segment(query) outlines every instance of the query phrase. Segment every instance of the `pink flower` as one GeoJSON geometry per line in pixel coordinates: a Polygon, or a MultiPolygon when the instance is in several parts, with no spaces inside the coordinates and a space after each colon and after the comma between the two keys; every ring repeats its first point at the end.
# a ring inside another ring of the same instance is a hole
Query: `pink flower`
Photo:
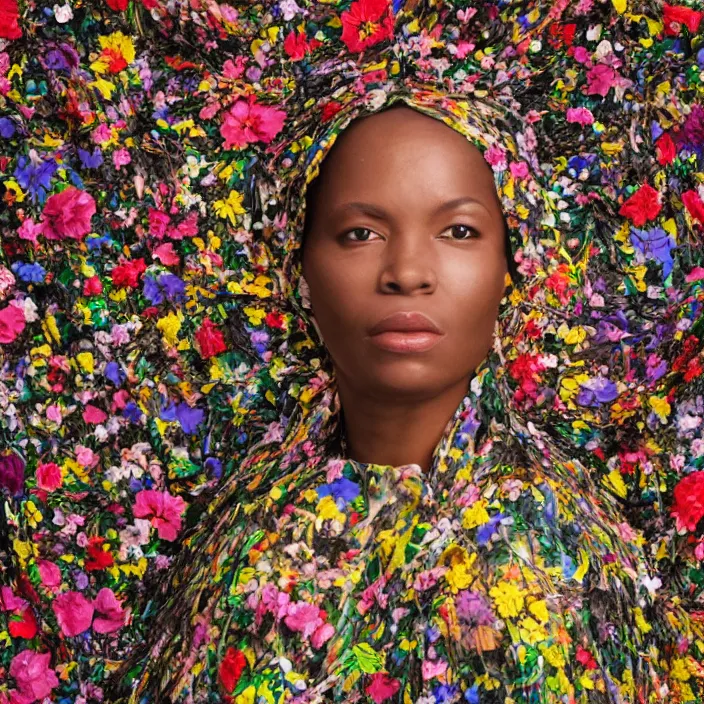
{"type": "Polygon", "coordinates": [[[56,564],[50,561],[41,559],[37,561],[37,565],[43,586],[52,589],[59,587],[62,580],[60,569],[56,564]]]}
{"type": "Polygon", "coordinates": [[[14,341],[23,331],[25,327],[25,318],[23,309],[17,305],[11,304],[0,310],[0,344],[8,344],[14,341]]]}
{"type": "Polygon", "coordinates": [[[41,489],[50,492],[62,487],[62,475],[60,467],[55,463],[51,462],[49,463],[44,463],[39,465],[36,472],[37,486],[41,489]]]}
{"type": "Polygon", "coordinates": [[[491,165],[494,171],[503,171],[507,168],[506,154],[505,150],[499,145],[492,145],[484,152],[484,157],[488,164],[491,165]]]}
{"type": "Polygon", "coordinates": [[[303,634],[304,639],[310,637],[323,622],[320,616],[320,609],[316,606],[307,602],[294,602],[289,605],[288,613],[283,622],[292,630],[303,634]]]}
{"type": "Polygon", "coordinates": [[[50,696],[52,689],[58,686],[59,682],[54,670],[50,667],[51,653],[40,653],[30,650],[23,650],[12,659],[9,670],[10,675],[14,678],[21,694],[28,703],[38,701],[50,696]]]}
{"type": "Polygon", "coordinates": [[[68,591],[57,596],[52,605],[54,611],[62,631],[65,635],[70,637],[79,635],[90,628],[94,612],[94,607],[81,593],[74,591],[68,591]]]}
{"type": "Polygon", "coordinates": [[[28,602],[20,597],[15,596],[11,588],[7,586],[0,587],[0,611],[12,611],[24,609],[28,604],[28,602]]]}
{"type": "Polygon", "coordinates": [[[176,265],[180,263],[180,259],[178,255],[175,251],[171,242],[167,242],[156,247],[152,252],[152,257],[161,261],[166,266],[176,265]]]}
{"type": "Polygon", "coordinates": [[[148,212],[149,228],[149,234],[161,240],[166,235],[167,229],[171,221],[170,215],[162,211],[150,207],[148,212]]]}
{"type": "Polygon", "coordinates": [[[38,244],[38,235],[41,234],[43,228],[41,224],[37,224],[30,218],[26,218],[18,229],[17,233],[20,239],[31,241],[35,246],[38,244]]]}
{"type": "Polygon", "coordinates": [[[522,162],[511,162],[510,167],[510,171],[512,176],[520,180],[527,178],[529,174],[529,168],[526,162],[520,161],[522,162]]]}
{"type": "Polygon", "coordinates": [[[422,676],[423,680],[428,680],[442,675],[446,672],[448,665],[447,661],[439,660],[433,661],[425,659],[422,664],[422,676]]]}
{"type": "Polygon", "coordinates": [[[85,409],[82,415],[83,418],[86,423],[95,424],[101,423],[107,419],[106,413],[97,407],[90,404],[88,404],[85,409]]]}
{"type": "Polygon", "coordinates": [[[101,588],[93,602],[93,605],[98,614],[93,623],[93,628],[96,632],[105,634],[119,631],[125,624],[127,613],[115,596],[112,590],[108,588],[101,588]]]}
{"type": "Polygon", "coordinates": [[[156,528],[159,538],[169,541],[175,540],[181,528],[181,515],[185,512],[186,504],[182,497],[172,495],[167,491],[143,490],[137,494],[133,512],[136,518],[148,518],[152,526],[156,528]]]}
{"type": "Polygon", "coordinates": [[[604,97],[608,94],[609,90],[617,83],[617,74],[614,68],[605,64],[597,64],[588,71],[587,78],[588,82],[587,95],[600,95],[604,97]]]}
{"type": "Polygon", "coordinates": [[[69,238],[80,240],[91,231],[91,219],[96,211],[96,206],[93,196],[72,186],[60,192],[49,197],[42,212],[43,228],[43,233],[47,239],[58,240],[69,238]]]}
{"type": "Polygon", "coordinates": [[[311,638],[311,644],[317,649],[321,648],[335,633],[335,628],[329,623],[324,623],[316,629],[311,638]]]}
{"type": "Polygon", "coordinates": [[[567,113],[567,123],[577,123],[584,126],[594,124],[594,119],[593,115],[589,109],[582,107],[577,108],[568,108],[567,113]]]}
{"type": "Polygon", "coordinates": [[[400,687],[400,681],[392,677],[387,672],[376,672],[370,676],[371,681],[365,688],[366,693],[378,704],[394,696],[400,687]]]}
{"type": "Polygon", "coordinates": [[[224,148],[229,149],[233,147],[240,149],[251,143],[259,142],[270,143],[273,139],[282,129],[286,116],[285,112],[273,107],[259,104],[255,102],[255,96],[250,96],[248,100],[239,98],[225,115],[223,123],[220,128],[220,133],[225,138],[224,148]]]}
{"type": "Polygon", "coordinates": [[[132,162],[131,156],[128,150],[124,148],[115,151],[112,156],[114,165],[116,170],[120,170],[121,167],[128,164],[132,162]]]}

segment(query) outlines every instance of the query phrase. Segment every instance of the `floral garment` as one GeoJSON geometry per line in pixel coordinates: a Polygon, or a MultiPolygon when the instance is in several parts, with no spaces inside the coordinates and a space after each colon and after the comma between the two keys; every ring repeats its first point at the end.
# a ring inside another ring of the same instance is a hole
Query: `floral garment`
{"type": "MultiPolygon", "coordinates": [[[[627,524],[610,493],[579,479],[571,465],[510,467],[496,462],[502,438],[481,432],[475,397],[467,395],[435,453],[434,465],[426,475],[418,465],[391,467],[335,458],[321,471],[303,481],[277,484],[259,501],[244,505],[243,517],[230,528],[232,550],[216,556],[201,581],[218,585],[209,593],[220,595],[197,615],[198,635],[182,664],[180,684],[170,693],[177,702],[414,702],[623,702],[685,701],[700,695],[692,673],[701,669],[701,625],[692,623],[658,587],[642,535],[627,524]]],[[[139,667],[135,681],[149,682],[139,667]]],[[[135,697],[131,701],[152,702],[151,696],[135,697]]]]}

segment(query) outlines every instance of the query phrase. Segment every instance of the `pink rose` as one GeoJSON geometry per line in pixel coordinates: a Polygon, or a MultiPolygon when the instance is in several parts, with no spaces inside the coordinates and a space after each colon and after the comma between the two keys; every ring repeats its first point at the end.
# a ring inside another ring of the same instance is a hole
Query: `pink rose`
{"type": "Polygon", "coordinates": [[[116,598],[112,590],[108,588],[102,588],[98,593],[93,605],[98,614],[93,623],[93,628],[96,632],[105,634],[112,633],[121,629],[125,624],[127,612],[122,608],[121,604],[116,598]]]}
{"type": "Polygon", "coordinates": [[[182,497],[171,495],[168,491],[142,490],[136,496],[136,501],[134,507],[134,516],[138,518],[146,518],[150,520],[152,526],[156,528],[159,538],[169,541],[175,540],[181,528],[181,517],[185,510],[186,504],[182,497]]]}
{"type": "Polygon", "coordinates": [[[225,140],[224,148],[229,149],[233,147],[240,149],[251,143],[259,142],[270,143],[273,139],[282,129],[286,116],[285,112],[276,108],[256,103],[253,95],[248,100],[239,98],[225,115],[220,131],[225,140]]]}
{"type": "Polygon", "coordinates": [[[329,623],[324,623],[316,629],[311,638],[311,644],[317,649],[321,648],[335,633],[335,628],[329,623]]]}
{"type": "Polygon", "coordinates": [[[26,600],[16,596],[13,592],[11,588],[7,586],[0,587],[0,611],[8,611],[23,610],[29,604],[26,600]]]}
{"type": "Polygon", "coordinates": [[[597,94],[605,97],[611,88],[616,85],[618,76],[614,68],[605,64],[598,64],[589,70],[587,76],[588,84],[587,95],[593,95],[597,94]]]}
{"type": "Polygon", "coordinates": [[[58,686],[59,682],[54,670],[50,667],[51,653],[40,653],[30,650],[23,650],[12,659],[9,670],[10,675],[15,679],[21,695],[26,698],[27,703],[38,701],[50,696],[52,689],[58,686]]]}
{"type": "Polygon", "coordinates": [[[584,126],[594,124],[594,119],[593,115],[589,109],[582,107],[578,108],[568,108],[567,113],[567,122],[572,123],[577,123],[584,126]]]}
{"type": "Polygon", "coordinates": [[[88,404],[85,409],[82,415],[83,418],[86,423],[95,424],[101,423],[107,419],[106,413],[97,407],[92,405],[93,404],[88,404]]]}
{"type": "Polygon", "coordinates": [[[422,662],[422,676],[423,680],[427,680],[444,675],[449,664],[443,660],[432,661],[427,659],[422,662]]]}
{"type": "Polygon", "coordinates": [[[17,305],[11,304],[0,310],[0,344],[8,344],[14,341],[23,331],[25,327],[25,318],[23,309],[17,305]]]}
{"type": "Polygon", "coordinates": [[[365,689],[367,693],[373,700],[376,704],[380,704],[394,696],[400,688],[400,681],[392,677],[387,672],[376,672],[371,675],[370,682],[365,689]]]}
{"type": "Polygon", "coordinates": [[[51,462],[40,464],[38,467],[36,473],[37,486],[41,489],[50,492],[62,487],[62,475],[60,467],[56,464],[51,462]]]}
{"type": "Polygon", "coordinates": [[[47,239],[58,240],[68,238],[80,240],[91,231],[91,219],[96,211],[96,204],[92,195],[74,187],[70,187],[49,197],[42,212],[43,233],[47,239]]]}
{"type": "Polygon", "coordinates": [[[70,591],[58,595],[54,601],[52,606],[62,631],[65,635],[71,637],[79,635],[89,629],[91,624],[94,612],[94,607],[81,593],[74,591],[70,591]]]}

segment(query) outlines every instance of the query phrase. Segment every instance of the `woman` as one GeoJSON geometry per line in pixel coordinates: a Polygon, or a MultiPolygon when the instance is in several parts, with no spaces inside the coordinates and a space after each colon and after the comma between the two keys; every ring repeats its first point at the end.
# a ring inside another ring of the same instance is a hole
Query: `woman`
{"type": "MultiPolygon", "coordinates": [[[[647,221],[693,225],[682,209],[661,213],[644,184],[665,181],[665,165],[631,154],[630,161],[618,161],[608,106],[596,102],[576,114],[584,123],[588,112],[601,125],[576,142],[599,143],[599,160],[587,153],[545,165],[537,150],[540,109],[555,98],[533,88],[533,111],[519,110],[521,90],[546,67],[526,52],[539,37],[564,47],[570,30],[566,5],[526,14],[509,6],[506,47],[492,56],[497,36],[486,30],[498,18],[489,4],[476,17],[466,8],[391,8],[354,4],[340,15],[321,7],[281,8],[256,20],[217,7],[201,15],[168,16],[207,45],[206,26],[216,35],[244,33],[260,67],[225,62],[218,80],[168,77],[169,91],[183,89],[182,100],[153,91],[164,133],[201,138],[195,125],[173,117],[168,106],[187,104],[201,91],[205,122],[224,107],[202,84],[278,90],[285,111],[237,93],[213,130],[237,156],[204,177],[203,189],[222,179],[226,193],[209,205],[238,250],[216,296],[196,279],[188,302],[212,303],[193,338],[203,360],[223,354],[228,345],[243,352],[204,371],[191,359],[198,390],[182,380],[184,367],[176,364],[147,376],[160,394],[129,390],[155,361],[112,352],[104,336],[95,336],[124,419],[148,418],[152,401],[158,408],[152,443],[171,450],[166,472],[152,456],[149,442],[130,450],[103,478],[84,444],[58,478],[43,455],[28,489],[15,488],[15,569],[2,611],[8,616],[10,701],[36,701],[53,691],[57,696],[111,701],[697,701],[702,659],[696,615],[682,597],[696,599],[696,573],[685,590],[680,559],[694,557],[694,541],[678,540],[671,523],[695,538],[697,505],[676,499],[672,519],[651,493],[673,478],[658,466],[656,439],[677,450],[680,473],[695,480],[697,450],[688,428],[696,415],[696,382],[681,393],[687,422],[675,440],[657,426],[699,353],[666,336],[687,331],[697,339],[702,286],[647,221]],[[211,445],[233,452],[226,435],[208,434],[200,455],[186,450],[204,398],[211,418],[234,409],[241,455],[225,473],[211,445]],[[417,311],[431,318],[431,331],[409,336],[379,329],[389,314],[417,311]],[[295,57],[341,43],[366,59],[351,62],[348,54],[299,69],[295,57]],[[503,296],[507,266],[503,213],[524,281],[503,296]],[[293,69],[278,81],[271,57],[282,21],[293,69]],[[462,61],[475,49],[477,55],[445,78],[445,58],[432,55],[434,42],[462,61]],[[229,293],[232,333],[225,343],[216,306],[229,293]],[[230,384],[238,391],[222,405],[216,388],[230,384]],[[242,221],[243,183],[256,174],[242,221]],[[633,395],[647,393],[650,405],[643,415],[633,395]],[[647,297],[635,295],[647,272],[647,297]],[[207,472],[204,482],[194,465],[196,455],[207,472]],[[446,83],[427,80],[437,70],[446,83]]],[[[581,38],[591,49],[584,86],[601,90],[615,65],[628,85],[626,57],[635,67],[649,47],[632,38],[652,25],[637,17],[613,17],[610,51],[584,18],[581,38]]],[[[191,208],[203,196],[185,176],[168,202],[169,188],[152,188],[147,242],[154,259],[174,262],[163,246],[193,236],[178,207],[191,208]]],[[[684,164],[698,158],[695,120],[685,120],[670,183],[674,193],[687,191],[694,177],[684,164]]],[[[179,288],[166,272],[145,277],[143,296],[155,307],[180,306],[179,288]]],[[[145,332],[137,348],[160,354],[146,334],[160,330],[166,352],[177,360],[187,350],[170,313],[145,332]]],[[[220,271],[214,230],[187,261],[189,270],[220,271]]],[[[111,276],[117,291],[142,275],[133,255],[111,276]]],[[[99,412],[96,388],[76,394],[88,424],[99,412]]],[[[68,227],[49,204],[45,237],[68,227]]],[[[103,40],[104,60],[119,73],[115,52],[125,48],[103,40]]],[[[168,53],[169,65],[188,72],[188,61],[168,53]]],[[[661,39],[674,56],[685,51],[677,40],[661,39]]],[[[144,184],[136,176],[131,202],[139,204],[144,184]]],[[[586,60],[583,52],[565,50],[564,62],[586,60]]],[[[697,214],[694,195],[682,196],[687,212],[697,214]]],[[[632,124],[632,145],[646,138],[637,123],[632,124]]],[[[146,136],[141,149],[164,149],[146,136]]],[[[199,173],[197,155],[184,173],[199,173]]]]}

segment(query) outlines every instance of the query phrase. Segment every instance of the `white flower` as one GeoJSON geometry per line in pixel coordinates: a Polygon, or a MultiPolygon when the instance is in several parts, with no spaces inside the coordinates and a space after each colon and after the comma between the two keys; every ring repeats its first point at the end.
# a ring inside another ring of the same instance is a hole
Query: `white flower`
{"type": "Polygon", "coordinates": [[[64,6],[60,6],[57,4],[54,5],[53,10],[55,18],[57,22],[63,24],[73,19],[73,14],[71,6],[67,2],[64,6]]]}

